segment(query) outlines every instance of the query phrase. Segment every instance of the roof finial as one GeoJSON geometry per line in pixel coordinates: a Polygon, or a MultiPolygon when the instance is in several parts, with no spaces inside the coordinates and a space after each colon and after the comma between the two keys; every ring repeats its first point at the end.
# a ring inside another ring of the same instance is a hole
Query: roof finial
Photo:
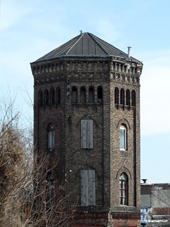
{"type": "Polygon", "coordinates": [[[82,35],[82,30],[80,30],[80,34],[82,35]]]}

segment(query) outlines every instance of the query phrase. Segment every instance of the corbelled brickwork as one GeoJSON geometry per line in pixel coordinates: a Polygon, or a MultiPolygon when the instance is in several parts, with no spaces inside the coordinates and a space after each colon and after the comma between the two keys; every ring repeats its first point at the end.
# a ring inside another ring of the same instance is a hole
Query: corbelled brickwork
{"type": "MultiPolygon", "coordinates": [[[[123,57],[115,56],[105,53],[103,41],[98,42],[98,38],[88,33],[84,33],[65,44],[65,50],[67,45],[74,50],[70,56],[64,54],[60,57],[59,53],[63,51],[61,47],[46,55],[36,62],[30,63],[34,77],[34,135],[36,150],[41,154],[45,154],[50,157],[51,163],[55,163],[59,156],[59,162],[57,173],[59,179],[66,182],[66,186],[65,195],[72,193],[68,200],[70,204],[77,203],[77,209],[75,216],[74,226],[140,226],[140,76],[142,69],[142,63],[135,59],[122,54],[123,57]],[[125,205],[120,203],[120,195],[119,178],[123,172],[127,176],[126,183],[126,193],[121,195],[126,197],[125,205]],[[49,124],[53,124],[55,128],[55,145],[53,149],[48,149],[48,131],[47,129],[49,124]],[[120,126],[126,127],[126,145],[125,149],[120,149],[120,126]],[[82,120],[93,123],[93,130],[86,128],[87,135],[83,135],[82,120]],[[93,140],[92,148],[82,148],[82,141],[88,140],[88,135],[93,140]],[[83,178],[86,170],[92,170],[95,174],[95,178],[83,178]],[[88,55],[77,56],[81,45],[84,50],[88,48],[88,55]],[[90,56],[90,48],[94,51],[98,51],[98,55],[90,56]],[[90,92],[91,87],[94,92],[94,102],[90,92]],[[115,92],[118,88],[118,101],[116,101],[115,92]],[[82,205],[84,199],[88,206],[82,205]],[[60,89],[60,94],[59,96],[56,89],[60,89]],[[102,46],[102,53],[100,56],[100,49],[102,46]],[[90,202],[95,200],[95,205],[90,202]],[[59,56],[54,56],[56,52],[59,56]],[[85,93],[81,93],[84,88],[85,93]]],[[[67,53],[72,50],[67,50],[67,53]]]]}

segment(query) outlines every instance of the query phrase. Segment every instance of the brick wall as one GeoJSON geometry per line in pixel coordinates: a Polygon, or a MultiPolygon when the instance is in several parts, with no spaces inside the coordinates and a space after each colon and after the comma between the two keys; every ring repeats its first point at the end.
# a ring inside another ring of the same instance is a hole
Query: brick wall
{"type": "Polygon", "coordinates": [[[125,70],[124,66],[126,61],[119,61],[117,69],[117,63],[113,63],[115,60],[109,57],[87,58],[71,58],[71,57],[36,63],[32,63],[32,69],[35,81],[34,92],[34,137],[36,149],[40,154],[46,154],[54,164],[59,156],[59,163],[57,170],[60,180],[66,183],[66,195],[72,193],[68,198],[68,202],[73,205],[76,201],[77,211],[75,215],[75,226],[92,226],[107,226],[109,210],[113,212],[110,218],[110,226],[140,226],[140,157],[140,93],[139,78],[140,74],[137,65],[135,66],[137,70],[125,70]],[[96,206],[84,207],[81,206],[81,185],[80,170],[95,170],[96,206]],[[60,86],[61,92],[61,103],[58,105],[49,106],[38,108],[38,92],[41,90],[44,94],[45,88],[50,92],[51,87],[55,89],[60,86]],[[93,120],[93,149],[81,148],[81,120],[93,120]],[[131,95],[133,89],[136,93],[136,107],[132,107],[132,100],[130,100],[130,107],[118,105],[118,109],[115,103],[115,86],[120,90],[123,88],[125,92],[129,89],[131,95]],[[119,205],[119,177],[122,172],[126,173],[128,177],[128,205],[119,205]],[[49,123],[55,124],[55,148],[51,153],[47,148],[47,128],[49,123]],[[127,141],[128,149],[125,151],[120,150],[120,124],[125,124],[127,128],[127,141]],[[86,88],[86,103],[80,103],[80,90],[82,86],[86,88]],[[89,90],[90,86],[94,86],[94,103],[89,103],[89,90]],[[103,96],[102,103],[98,103],[97,91],[99,86],[102,86],[103,96]],[[72,88],[77,87],[77,103],[72,103],[72,88]],[[40,67],[44,67],[47,70],[39,72],[40,67]]]}

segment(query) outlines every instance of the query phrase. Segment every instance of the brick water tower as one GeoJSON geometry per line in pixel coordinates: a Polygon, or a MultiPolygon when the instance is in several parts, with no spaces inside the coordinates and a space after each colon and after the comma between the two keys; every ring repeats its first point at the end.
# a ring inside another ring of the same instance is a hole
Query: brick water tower
{"type": "Polygon", "coordinates": [[[130,47],[127,54],[101,39],[90,33],[82,33],[74,38],[40,58],[31,64],[32,71],[34,78],[34,138],[36,151],[49,157],[51,164],[55,164],[56,157],[59,157],[59,166],[57,170],[57,176],[61,181],[66,182],[65,195],[72,193],[68,198],[68,204],[73,204],[77,201],[74,223],[72,226],[96,226],[100,227],[109,226],[140,226],[140,77],[143,65],[140,61],[130,56],[130,47]]]}

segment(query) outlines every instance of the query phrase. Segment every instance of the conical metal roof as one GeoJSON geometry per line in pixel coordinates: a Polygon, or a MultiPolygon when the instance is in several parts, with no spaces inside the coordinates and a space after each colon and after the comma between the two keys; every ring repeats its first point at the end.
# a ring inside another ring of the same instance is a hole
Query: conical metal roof
{"type": "Polygon", "coordinates": [[[53,50],[47,54],[37,60],[37,62],[40,61],[48,60],[64,56],[81,56],[100,56],[105,57],[110,56],[117,57],[130,60],[139,62],[138,60],[132,57],[128,58],[128,54],[120,50],[112,45],[101,39],[90,33],[81,33],[81,34],[75,37],[64,44],[53,50]]]}

